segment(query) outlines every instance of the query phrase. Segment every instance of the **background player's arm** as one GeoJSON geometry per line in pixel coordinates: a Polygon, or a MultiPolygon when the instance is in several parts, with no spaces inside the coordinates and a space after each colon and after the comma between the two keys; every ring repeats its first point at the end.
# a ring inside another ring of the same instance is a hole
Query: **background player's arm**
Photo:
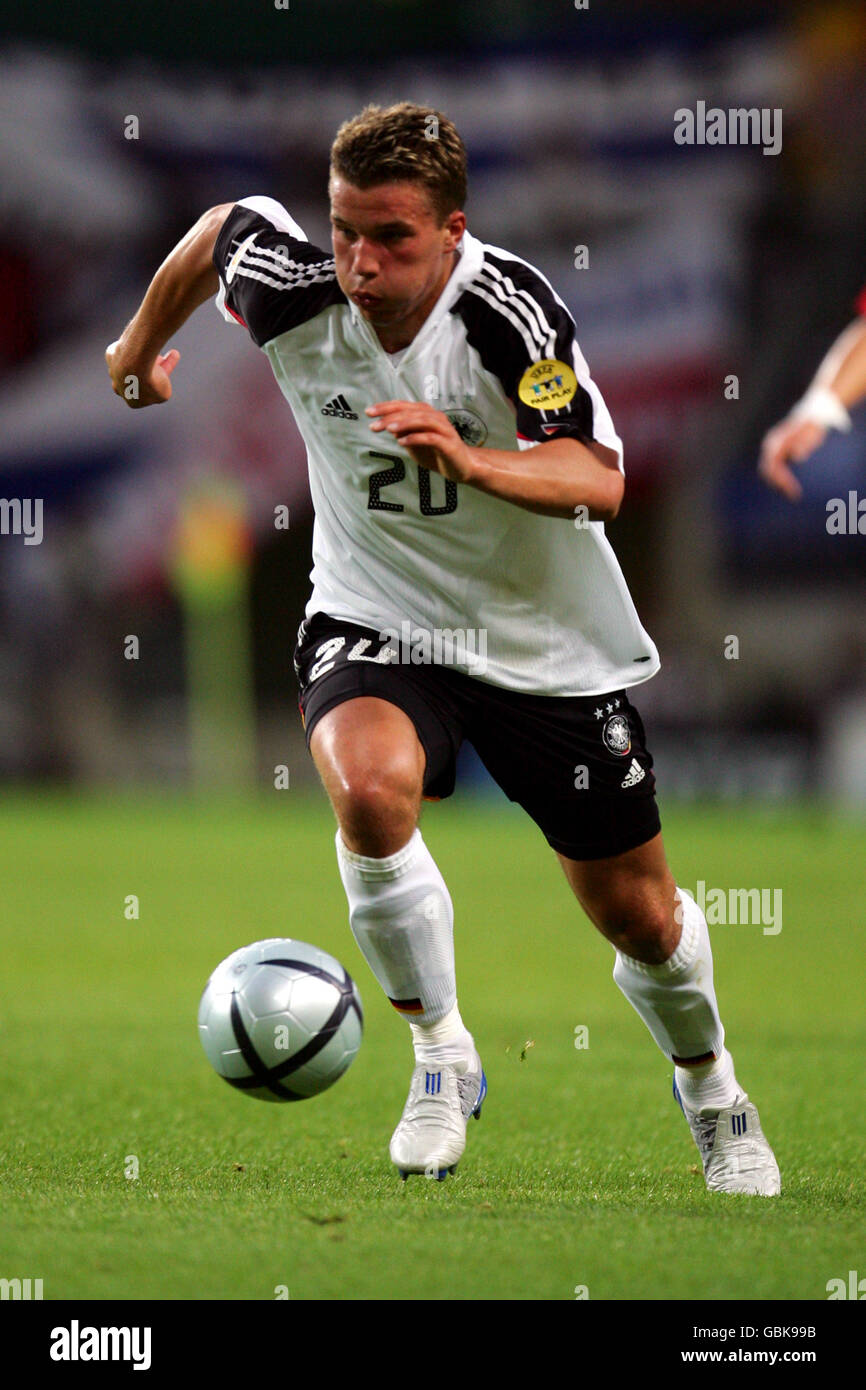
{"type": "Polygon", "coordinates": [[[790,463],[801,463],[823,443],[829,428],[849,429],[851,424],[847,412],[866,396],[866,318],[859,318],[846,328],[834,343],[821,363],[807,392],[787,417],[769,431],[762,442],[759,473],[766,482],[793,501],[801,496],[802,488],[790,467],[790,463]]]}
{"type": "Polygon", "coordinates": [[[539,514],[574,519],[577,506],[585,506],[590,521],[607,521],[616,516],[625,490],[617,452],[597,442],[585,444],[571,437],[561,437],[542,442],[526,450],[509,451],[466,446],[447,416],[426,403],[392,400],[368,407],[366,413],[374,417],[373,430],[387,429],[421,466],[539,514]]]}
{"type": "Polygon", "coordinates": [[[163,346],[201,304],[216,295],[220,280],[213,263],[214,241],[235,204],[229,203],[210,208],[184,236],[158,269],[138,310],[117,341],[110,345],[105,356],[114,391],[133,409],[165,401],[171,397],[170,374],[179,360],[177,349],[161,356],[163,346]],[[129,392],[129,377],[137,378],[137,390],[129,392]]]}

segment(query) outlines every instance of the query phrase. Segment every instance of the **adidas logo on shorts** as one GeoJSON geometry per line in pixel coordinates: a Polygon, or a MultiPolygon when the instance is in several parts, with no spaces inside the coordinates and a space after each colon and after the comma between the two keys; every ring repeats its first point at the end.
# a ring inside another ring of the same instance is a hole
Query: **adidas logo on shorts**
{"type": "Polygon", "coordinates": [[[645,776],[645,770],[641,767],[636,758],[632,758],[631,764],[625,778],[621,783],[621,787],[627,789],[639,783],[645,776]]]}
{"type": "Polygon", "coordinates": [[[344,396],[341,394],[328,401],[321,411],[321,415],[345,419],[357,420],[359,418],[356,412],[352,411],[351,407],[344,396]]]}

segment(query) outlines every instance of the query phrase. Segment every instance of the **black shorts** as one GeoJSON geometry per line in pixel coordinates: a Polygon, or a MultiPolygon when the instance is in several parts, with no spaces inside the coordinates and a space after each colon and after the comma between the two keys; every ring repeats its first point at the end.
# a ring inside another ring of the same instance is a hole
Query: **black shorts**
{"type": "Polygon", "coordinates": [[[645,843],[660,831],[652,758],[647,749],[641,717],[624,690],[591,696],[551,697],[508,690],[440,664],[377,663],[372,659],[385,645],[376,630],[317,613],[300,625],[294,658],[307,743],[318,720],[338,704],[361,695],[381,698],[401,708],[411,718],[427,757],[423,791],[426,799],[443,799],[454,791],[457,754],[464,739],[470,743],[499,787],[526,810],[555,850],[576,861],[614,856],[645,843]],[[357,643],[367,639],[360,656],[357,643]]]}

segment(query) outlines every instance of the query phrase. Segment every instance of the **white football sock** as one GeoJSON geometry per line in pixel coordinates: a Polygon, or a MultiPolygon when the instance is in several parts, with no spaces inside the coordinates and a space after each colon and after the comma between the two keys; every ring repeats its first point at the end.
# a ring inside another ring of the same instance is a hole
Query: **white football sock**
{"type": "Polygon", "coordinates": [[[348,850],[338,829],[336,836],[338,863],[349,904],[351,929],[365,958],[391,1003],[406,1017],[426,1025],[440,1022],[454,1008],[456,1001],[452,903],[445,883],[417,828],[406,845],[388,858],[372,858],[348,850]]]}
{"type": "Polygon", "coordinates": [[[722,1056],[724,1036],[713,985],[713,964],[708,929],[703,913],[692,897],[677,888],[682,910],[682,934],[677,948],[667,961],[653,965],[637,961],[617,951],[613,979],[645,1023],[661,1050],[672,1062],[712,1063],[722,1056]]]}
{"type": "Polygon", "coordinates": [[[675,1066],[675,1081],[684,1105],[694,1114],[713,1115],[721,1109],[737,1104],[745,1094],[737,1082],[735,1075],[733,1060],[727,1049],[723,1049],[721,1057],[714,1062],[690,1068],[675,1066]]]}
{"type": "Polygon", "coordinates": [[[438,1023],[426,1024],[410,1020],[411,1029],[416,1061],[439,1065],[452,1063],[461,1074],[468,1070],[475,1056],[474,1040],[463,1022],[457,1003],[438,1023]]]}

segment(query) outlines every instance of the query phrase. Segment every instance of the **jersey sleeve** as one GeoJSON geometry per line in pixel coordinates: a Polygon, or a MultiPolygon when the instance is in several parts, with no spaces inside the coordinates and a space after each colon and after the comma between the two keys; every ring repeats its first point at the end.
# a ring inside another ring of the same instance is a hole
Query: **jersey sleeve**
{"type": "Polygon", "coordinates": [[[860,291],[855,303],[856,310],[859,316],[866,316],[866,286],[860,291]]]}
{"type": "Polygon", "coordinates": [[[245,328],[260,349],[276,337],[314,317],[332,304],[347,302],[337,283],[333,255],[311,244],[300,227],[281,204],[268,197],[247,197],[233,207],[216,239],[212,258],[221,282],[215,304],[224,318],[245,328]]]}
{"type": "Polygon", "coordinates": [[[515,410],[518,447],[525,448],[558,437],[572,437],[585,444],[597,442],[615,450],[622,470],[623,449],[606,406],[576,340],[576,329],[573,317],[542,274],[523,261],[485,247],[484,263],[478,275],[469,283],[455,308],[465,320],[469,342],[479,350],[483,365],[495,373],[515,410]]]}

